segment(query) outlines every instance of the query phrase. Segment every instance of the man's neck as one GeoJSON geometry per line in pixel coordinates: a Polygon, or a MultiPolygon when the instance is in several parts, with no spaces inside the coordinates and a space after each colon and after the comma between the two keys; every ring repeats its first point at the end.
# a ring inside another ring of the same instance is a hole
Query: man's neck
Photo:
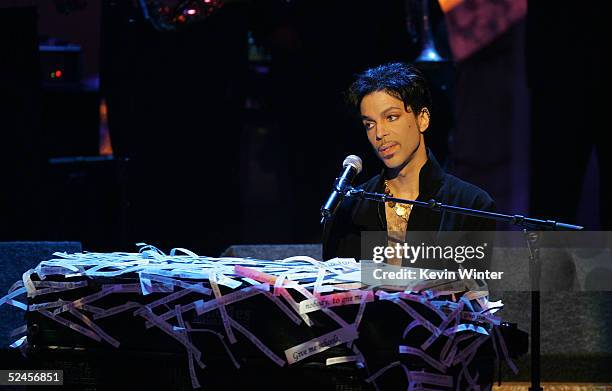
{"type": "Polygon", "coordinates": [[[405,165],[394,170],[389,170],[387,173],[389,179],[390,185],[393,189],[396,196],[407,196],[416,197],[419,193],[419,175],[421,169],[427,160],[427,154],[423,139],[421,142],[417,150],[414,155],[405,165]]]}

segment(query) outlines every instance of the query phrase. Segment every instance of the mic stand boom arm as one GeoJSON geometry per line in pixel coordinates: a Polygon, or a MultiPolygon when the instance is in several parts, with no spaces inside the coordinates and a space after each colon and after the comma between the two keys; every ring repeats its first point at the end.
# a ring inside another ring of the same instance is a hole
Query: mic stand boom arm
{"type": "Polygon", "coordinates": [[[582,226],[563,223],[552,220],[543,220],[526,217],[519,215],[510,215],[460,207],[441,203],[432,199],[426,202],[422,201],[402,199],[389,196],[385,194],[367,192],[361,189],[350,188],[346,193],[347,197],[357,198],[371,200],[379,202],[392,202],[404,204],[409,204],[441,212],[446,211],[453,213],[478,217],[506,222],[526,229],[535,230],[583,230],[582,226]]]}
{"type": "Polygon", "coordinates": [[[582,226],[573,225],[550,220],[543,220],[526,217],[519,215],[509,215],[443,204],[432,199],[427,202],[391,197],[385,194],[367,192],[362,189],[350,188],[346,193],[347,197],[371,200],[378,202],[392,202],[419,206],[440,212],[445,211],[458,214],[473,216],[500,221],[507,222],[523,228],[529,251],[529,265],[531,288],[531,345],[530,352],[531,374],[531,384],[530,391],[542,391],[540,384],[540,300],[539,282],[540,273],[539,250],[538,246],[539,236],[538,232],[528,232],[528,230],[569,230],[574,231],[583,230],[582,226]]]}

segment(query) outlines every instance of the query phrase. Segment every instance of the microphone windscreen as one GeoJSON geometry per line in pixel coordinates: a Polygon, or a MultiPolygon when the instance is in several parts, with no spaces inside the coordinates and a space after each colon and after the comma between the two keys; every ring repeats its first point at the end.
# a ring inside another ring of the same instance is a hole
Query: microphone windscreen
{"type": "Polygon", "coordinates": [[[349,165],[355,168],[358,175],[362,170],[362,159],[359,157],[355,155],[348,155],[343,162],[342,166],[344,167],[348,165],[349,165]]]}

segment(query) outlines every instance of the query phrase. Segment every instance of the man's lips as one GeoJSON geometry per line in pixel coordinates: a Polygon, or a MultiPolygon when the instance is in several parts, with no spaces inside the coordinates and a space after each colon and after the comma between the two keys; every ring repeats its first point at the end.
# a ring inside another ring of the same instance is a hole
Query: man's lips
{"type": "Polygon", "coordinates": [[[395,142],[391,142],[385,144],[378,148],[379,153],[384,157],[387,156],[392,155],[396,150],[399,144],[395,142]]]}

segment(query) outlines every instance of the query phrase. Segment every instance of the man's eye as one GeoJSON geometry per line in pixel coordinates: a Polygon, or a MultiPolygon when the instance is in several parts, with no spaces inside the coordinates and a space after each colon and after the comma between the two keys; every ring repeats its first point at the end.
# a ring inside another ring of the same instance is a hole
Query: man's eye
{"type": "Polygon", "coordinates": [[[390,121],[394,121],[398,119],[398,116],[396,115],[390,115],[386,118],[390,121]]]}
{"type": "Polygon", "coordinates": [[[364,125],[365,129],[369,130],[370,129],[374,127],[374,123],[370,122],[365,122],[364,125]]]}

